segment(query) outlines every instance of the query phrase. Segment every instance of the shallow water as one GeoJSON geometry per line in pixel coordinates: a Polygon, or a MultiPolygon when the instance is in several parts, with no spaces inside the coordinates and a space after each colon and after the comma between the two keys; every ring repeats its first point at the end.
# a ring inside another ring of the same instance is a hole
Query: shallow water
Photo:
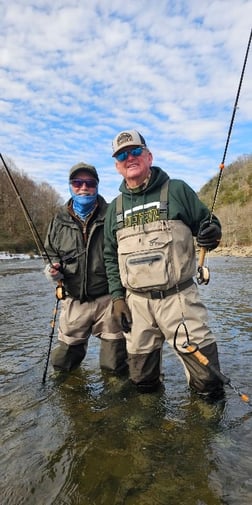
{"type": "MultiPolygon", "coordinates": [[[[209,405],[188,391],[182,366],[168,346],[164,347],[163,367],[164,375],[164,390],[159,393],[140,395],[133,391],[126,380],[100,373],[98,361],[99,341],[91,339],[87,357],[78,370],[67,376],[55,374],[49,364],[46,382],[42,384],[51,330],[50,324],[55,302],[54,289],[44,277],[42,260],[0,260],[0,348],[1,392],[0,423],[1,429],[0,488],[2,505],[238,505],[252,505],[252,405],[242,402],[239,391],[252,397],[251,373],[252,351],[252,317],[251,312],[252,258],[210,258],[210,284],[200,287],[201,294],[208,307],[211,326],[217,336],[222,372],[230,378],[236,390],[226,386],[226,399],[224,403],[209,405]]],[[[55,329],[54,344],[57,338],[55,329]]]]}

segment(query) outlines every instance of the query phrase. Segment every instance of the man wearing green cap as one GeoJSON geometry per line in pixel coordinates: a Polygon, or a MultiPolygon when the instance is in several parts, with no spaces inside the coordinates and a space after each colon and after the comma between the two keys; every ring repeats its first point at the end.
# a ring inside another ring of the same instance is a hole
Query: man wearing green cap
{"type": "Polygon", "coordinates": [[[46,266],[45,273],[48,279],[63,283],[65,295],[62,300],[58,334],[59,345],[52,350],[52,364],[56,370],[65,371],[70,371],[78,367],[86,355],[89,337],[93,335],[101,339],[100,356],[100,367],[120,374],[127,369],[125,340],[119,324],[112,317],[112,304],[108,289],[108,285],[103,258],[104,240],[104,221],[107,208],[107,204],[103,197],[98,193],[99,178],[95,167],[81,162],[72,167],[69,174],[69,187],[71,198],[54,217],[49,226],[45,242],[45,247],[53,264],[46,266]]]}

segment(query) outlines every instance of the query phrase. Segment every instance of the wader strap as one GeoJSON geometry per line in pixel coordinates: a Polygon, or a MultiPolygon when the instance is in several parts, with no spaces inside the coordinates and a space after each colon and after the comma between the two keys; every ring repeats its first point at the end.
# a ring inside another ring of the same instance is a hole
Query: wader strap
{"type": "Polygon", "coordinates": [[[119,229],[123,228],[124,224],[123,215],[122,196],[122,194],[118,194],[120,195],[116,198],[116,215],[117,225],[117,229],[119,229]]]}
{"type": "Polygon", "coordinates": [[[160,195],[160,215],[159,219],[162,220],[167,220],[167,216],[168,198],[168,191],[169,179],[167,179],[163,185],[162,184],[160,195]]]}
{"type": "Polygon", "coordinates": [[[136,295],[144,297],[150,299],[163,299],[167,297],[175,294],[179,291],[180,292],[185,289],[195,284],[193,279],[191,277],[190,279],[171,288],[167,290],[157,291],[159,290],[152,290],[145,292],[143,292],[127,289],[128,292],[133,293],[136,295]]]}

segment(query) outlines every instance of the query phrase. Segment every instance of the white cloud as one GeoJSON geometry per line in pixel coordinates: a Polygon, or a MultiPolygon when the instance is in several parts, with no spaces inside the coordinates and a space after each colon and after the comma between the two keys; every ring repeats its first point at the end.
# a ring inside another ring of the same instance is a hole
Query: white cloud
{"type": "MultiPolygon", "coordinates": [[[[217,172],[223,153],[251,28],[251,0],[234,0],[230,9],[230,0],[191,0],[151,2],[147,0],[113,0],[80,1],[75,0],[37,1],[36,5],[29,0],[1,0],[0,5],[1,24],[0,43],[0,74],[1,152],[14,160],[16,165],[37,181],[47,181],[66,199],[68,195],[67,171],[75,163],[81,160],[94,164],[101,175],[100,192],[109,200],[117,194],[121,178],[116,174],[111,156],[111,140],[121,130],[131,128],[139,129],[152,149],[155,161],[173,177],[181,178],[190,183],[196,191],[217,172]]],[[[251,119],[252,115],[251,58],[249,54],[228,152],[226,165],[245,153],[251,153],[251,119]]]]}

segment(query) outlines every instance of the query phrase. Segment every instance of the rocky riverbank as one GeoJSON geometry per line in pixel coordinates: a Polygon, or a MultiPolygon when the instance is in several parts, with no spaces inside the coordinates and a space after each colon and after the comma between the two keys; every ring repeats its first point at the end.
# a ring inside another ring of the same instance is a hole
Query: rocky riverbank
{"type": "Polygon", "coordinates": [[[224,256],[245,257],[252,257],[252,245],[246,246],[238,246],[236,245],[228,247],[222,247],[221,245],[216,249],[208,253],[212,256],[224,256]]]}

